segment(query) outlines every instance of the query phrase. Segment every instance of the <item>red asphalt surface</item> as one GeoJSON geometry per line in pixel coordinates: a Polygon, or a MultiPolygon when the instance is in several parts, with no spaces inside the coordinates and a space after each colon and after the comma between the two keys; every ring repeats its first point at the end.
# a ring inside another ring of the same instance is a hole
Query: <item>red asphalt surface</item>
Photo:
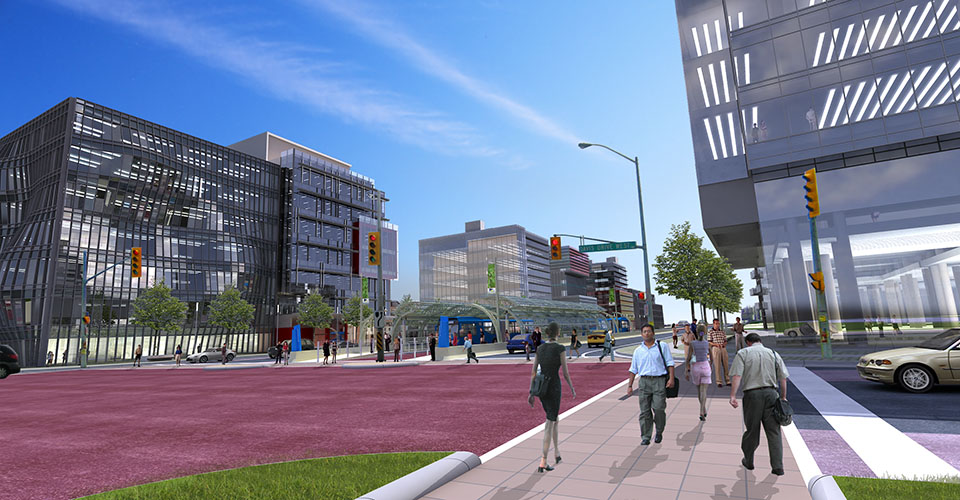
{"type": "MultiPolygon", "coordinates": [[[[5,499],[66,499],[176,477],[231,468],[307,458],[366,453],[412,451],[469,451],[482,454],[545,421],[538,401],[533,410],[526,403],[531,364],[432,365],[384,369],[343,369],[336,367],[280,367],[221,370],[187,369],[108,369],[13,375],[0,383],[4,409],[0,434],[4,458],[0,473],[0,494],[5,499]]],[[[561,411],[566,410],[625,379],[627,363],[573,363],[569,369],[579,397],[574,401],[565,385],[561,411]]]]}

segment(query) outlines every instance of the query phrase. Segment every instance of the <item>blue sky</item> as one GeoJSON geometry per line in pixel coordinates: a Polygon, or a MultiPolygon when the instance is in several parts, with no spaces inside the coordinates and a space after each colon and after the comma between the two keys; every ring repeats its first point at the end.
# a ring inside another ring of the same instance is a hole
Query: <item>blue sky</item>
{"type": "MultiPolygon", "coordinates": [[[[462,231],[464,222],[482,218],[489,227],[517,223],[545,237],[555,233],[583,234],[610,240],[640,240],[635,179],[631,163],[598,148],[579,151],[577,141],[604,143],[640,160],[651,262],[673,224],[688,221],[702,234],[674,2],[424,1],[360,1],[300,0],[286,3],[92,0],[0,1],[2,63],[0,133],[4,135],[67,97],[77,96],[225,145],[267,130],[351,163],[356,171],[373,178],[389,197],[388,215],[400,228],[400,276],[393,293],[418,295],[418,239],[462,231]]],[[[628,268],[630,286],[644,289],[641,251],[591,254],[595,261],[615,254],[628,268]]],[[[689,304],[658,296],[668,323],[689,317],[689,304]]]]}

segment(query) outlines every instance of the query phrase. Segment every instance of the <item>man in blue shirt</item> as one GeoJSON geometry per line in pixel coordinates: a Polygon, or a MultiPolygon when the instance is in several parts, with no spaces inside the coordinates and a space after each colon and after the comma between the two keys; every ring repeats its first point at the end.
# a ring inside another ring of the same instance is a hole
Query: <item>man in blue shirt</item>
{"type": "Polygon", "coordinates": [[[649,445],[654,424],[656,428],[655,442],[660,444],[665,424],[665,415],[666,401],[665,388],[673,386],[674,374],[674,364],[670,348],[655,340],[654,327],[649,324],[644,324],[641,329],[642,337],[644,341],[633,353],[627,390],[627,396],[632,395],[635,378],[639,376],[640,380],[638,385],[640,413],[639,418],[641,429],[642,445],[649,445]]]}
{"type": "Polygon", "coordinates": [[[463,348],[467,353],[467,359],[466,363],[469,364],[472,358],[476,363],[480,363],[476,355],[473,351],[472,346],[472,341],[470,335],[465,338],[465,342],[463,348]]]}

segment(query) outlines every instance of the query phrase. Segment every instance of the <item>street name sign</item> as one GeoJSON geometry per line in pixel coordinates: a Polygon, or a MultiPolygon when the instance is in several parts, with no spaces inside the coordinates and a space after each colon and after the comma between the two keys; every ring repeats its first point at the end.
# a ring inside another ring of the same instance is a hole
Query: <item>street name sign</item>
{"type": "Polygon", "coordinates": [[[584,245],[579,245],[579,251],[584,253],[593,252],[613,251],[618,250],[629,250],[638,248],[636,241],[627,241],[625,242],[618,242],[598,244],[584,245]]]}

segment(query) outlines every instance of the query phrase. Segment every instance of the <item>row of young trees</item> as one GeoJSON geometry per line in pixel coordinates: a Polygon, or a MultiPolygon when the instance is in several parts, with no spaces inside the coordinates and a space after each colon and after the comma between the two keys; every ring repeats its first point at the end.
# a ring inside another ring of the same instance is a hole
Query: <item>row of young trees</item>
{"type": "Polygon", "coordinates": [[[672,225],[669,237],[664,243],[663,252],[655,257],[653,265],[655,269],[656,292],[674,297],[678,299],[690,301],[691,316],[696,316],[694,304],[701,304],[700,317],[706,320],[707,310],[717,313],[728,312],[739,312],[740,304],[743,297],[743,284],[735,275],[732,267],[726,259],[703,246],[703,239],[692,232],[688,221],[678,225],[672,225]]]}

